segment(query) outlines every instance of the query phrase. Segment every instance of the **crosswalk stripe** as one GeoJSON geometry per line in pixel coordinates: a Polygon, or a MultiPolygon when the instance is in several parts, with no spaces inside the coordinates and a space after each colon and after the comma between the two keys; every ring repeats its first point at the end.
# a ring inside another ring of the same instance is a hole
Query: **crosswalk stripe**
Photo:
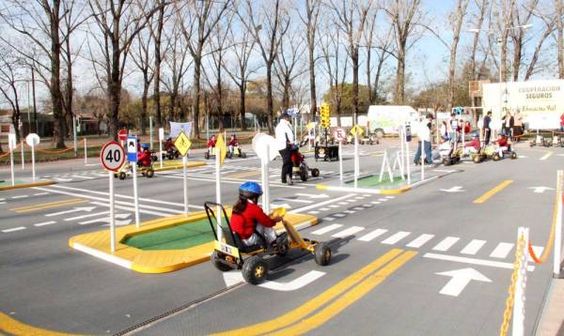
{"type": "Polygon", "coordinates": [[[38,227],[54,224],[57,222],[55,221],[49,221],[45,222],[39,223],[34,224],[34,226],[38,227]]]}
{"type": "Polygon", "coordinates": [[[492,252],[489,257],[502,259],[507,257],[507,256],[512,249],[514,245],[515,244],[510,243],[500,242],[492,252]]]}
{"type": "Polygon", "coordinates": [[[469,243],[461,250],[461,254],[475,255],[482,247],[486,242],[487,241],[474,239],[469,243]]]}
{"type": "Polygon", "coordinates": [[[27,228],[22,226],[21,226],[19,227],[18,227],[7,229],[2,230],[1,232],[6,233],[14,232],[22,230],[24,230],[27,228]]]}
{"type": "Polygon", "coordinates": [[[408,247],[415,248],[419,248],[422,246],[434,237],[434,235],[430,234],[423,234],[418,237],[406,245],[408,247]]]}
{"type": "Polygon", "coordinates": [[[540,246],[532,246],[534,252],[537,257],[540,257],[544,249],[544,247],[540,246]]]}
{"type": "Polygon", "coordinates": [[[331,221],[335,220],[335,218],[329,217],[324,217],[323,220],[326,221],[331,221]]]}
{"type": "Polygon", "coordinates": [[[89,180],[95,179],[95,177],[88,176],[84,175],[71,175],[71,177],[76,178],[88,179],[89,180]]]}
{"type": "Polygon", "coordinates": [[[384,244],[392,245],[398,242],[409,235],[410,235],[410,232],[400,231],[395,234],[391,236],[383,241],[381,242],[384,244]]]}
{"type": "Polygon", "coordinates": [[[368,242],[387,232],[389,230],[383,229],[377,229],[359,238],[358,240],[368,242]]]}
{"type": "Polygon", "coordinates": [[[317,230],[312,232],[312,234],[319,235],[325,234],[326,233],[337,229],[343,226],[342,224],[333,224],[328,226],[317,230]]]}
{"type": "Polygon", "coordinates": [[[433,246],[433,250],[441,251],[445,251],[447,250],[455,244],[459,239],[458,237],[451,237],[449,236],[444,239],[438,244],[434,247],[433,246]]]}
{"type": "Polygon", "coordinates": [[[354,235],[354,234],[364,230],[364,227],[354,226],[353,226],[349,228],[332,235],[332,237],[337,238],[343,238],[349,236],[354,235]]]}

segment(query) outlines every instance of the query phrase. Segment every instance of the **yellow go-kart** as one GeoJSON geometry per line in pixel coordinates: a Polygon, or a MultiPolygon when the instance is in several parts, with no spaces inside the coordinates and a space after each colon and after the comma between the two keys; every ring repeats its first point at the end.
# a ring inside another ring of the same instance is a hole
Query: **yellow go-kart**
{"type": "MultiPolygon", "coordinates": [[[[118,178],[121,180],[125,180],[127,176],[132,174],[132,167],[130,163],[129,162],[125,162],[115,174],[114,172],[114,177],[118,178]]],[[[154,170],[152,164],[148,167],[142,166],[138,166],[137,171],[139,173],[143,176],[147,177],[148,178],[152,178],[154,175],[154,170]]]]}
{"type": "MultiPolygon", "coordinates": [[[[234,269],[241,269],[244,280],[254,285],[264,282],[268,274],[268,265],[267,260],[276,256],[285,256],[289,250],[302,250],[311,253],[314,257],[315,261],[318,265],[325,266],[329,264],[331,260],[332,254],[330,247],[325,243],[303,238],[293,226],[284,220],[282,221],[288,238],[284,243],[275,245],[274,247],[268,247],[265,240],[260,244],[252,246],[248,246],[243,243],[236,233],[231,229],[231,225],[226,212],[222,205],[210,202],[205,202],[205,210],[215,238],[214,250],[211,256],[211,260],[214,266],[220,271],[225,272],[234,269]],[[217,224],[217,215],[222,216],[220,228],[222,232],[220,241],[218,239],[217,224]],[[216,211],[222,212],[218,215],[216,211]]],[[[273,216],[285,216],[285,208],[280,208],[273,211],[273,216]]]]}

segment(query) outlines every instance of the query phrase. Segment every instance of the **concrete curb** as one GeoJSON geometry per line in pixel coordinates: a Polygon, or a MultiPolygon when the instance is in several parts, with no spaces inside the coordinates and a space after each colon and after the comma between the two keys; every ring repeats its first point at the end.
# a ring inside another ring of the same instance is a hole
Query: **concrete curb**
{"type": "Polygon", "coordinates": [[[45,181],[41,181],[30,183],[17,184],[13,186],[0,186],[0,191],[4,191],[18,189],[29,188],[34,187],[51,185],[56,183],[55,181],[49,180],[43,180],[45,181]]]}

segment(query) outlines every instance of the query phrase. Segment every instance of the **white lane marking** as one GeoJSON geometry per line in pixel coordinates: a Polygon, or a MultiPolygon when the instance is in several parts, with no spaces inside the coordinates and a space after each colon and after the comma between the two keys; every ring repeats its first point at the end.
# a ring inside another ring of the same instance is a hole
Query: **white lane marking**
{"type": "Polygon", "coordinates": [[[537,257],[540,257],[544,249],[544,247],[540,246],[532,246],[533,251],[537,257]]]}
{"type": "Polygon", "coordinates": [[[126,268],[131,269],[132,262],[115,256],[113,255],[101,252],[98,250],[82,245],[78,243],[73,243],[72,248],[93,256],[107,261],[126,268]]]}
{"type": "Polygon", "coordinates": [[[71,177],[80,179],[84,179],[91,180],[96,178],[94,177],[84,175],[71,175],[71,177]]]}
{"type": "Polygon", "coordinates": [[[335,218],[329,217],[325,217],[321,220],[327,221],[331,221],[335,220],[335,218]]]}
{"type": "Polygon", "coordinates": [[[7,199],[4,198],[0,198],[0,201],[5,201],[7,199]]]}
{"type": "Polygon", "coordinates": [[[340,202],[337,204],[342,205],[346,205],[349,203],[347,202],[340,202]]]}
{"type": "Polygon", "coordinates": [[[51,225],[56,223],[56,221],[48,221],[46,222],[33,224],[35,225],[33,226],[40,227],[48,225],[51,225]]]}
{"type": "Polygon", "coordinates": [[[342,224],[333,224],[328,226],[317,230],[312,232],[312,234],[319,235],[325,234],[326,233],[337,229],[343,226],[342,224]]]}
{"type": "Polygon", "coordinates": [[[313,270],[289,282],[283,282],[267,281],[259,285],[261,287],[279,291],[293,291],[301,288],[313,282],[321,277],[327,273],[313,270]]]}
{"type": "Polygon", "coordinates": [[[383,202],[389,201],[387,200],[389,199],[384,198],[379,198],[378,201],[383,202]]]}
{"type": "Polygon", "coordinates": [[[6,204],[6,202],[2,201],[0,201],[0,205],[6,204]]]}
{"type": "Polygon", "coordinates": [[[389,237],[380,243],[390,245],[394,244],[398,242],[409,235],[410,235],[410,232],[400,231],[395,234],[389,237]]]}
{"type": "Polygon", "coordinates": [[[512,249],[514,245],[513,243],[508,243],[500,242],[492,252],[489,257],[502,259],[506,258],[512,249]]]}
{"type": "MultiPolygon", "coordinates": [[[[355,194],[349,194],[333,199],[332,199],[318,203],[303,207],[304,208],[300,208],[290,211],[293,213],[299,213],[308,210],[318,207],[337,202],[341,201],[354,195],[355,194]]],[[[318,210],[326,211],[330,209],[328,209],[324,210],[320,209],[318,210]]]]}
{"type": "Polygon", "coordinates": [[[336,213],[332,215],[333,217],[340,218],[346,217],[346,214],[340,213],[336,213]]]}
{"type": "Polygon", "coordinates": [[[72,181],[72,179],[58,178],[54,178],[55,181],[60,182],[68,182],[72,181]]]}
{"type": "Polygon", "coordinates": [[[99,177],[108,177],[108,174],[100,173],[93,173],[92,175],[99,177]]]}
{"type": "Polygon", "coordinates": [[[27,195],[20,195],[16,196],[13,196],[10,198],[15,199],[21,199],[26,198],[29,196],[27,195]]]}
{"type": "Polygon", "coordinates": [[[433,246],[433,250],[441,251],[445,251],[447,250],[455,244],[460,238],[456,237],[451,237],[449,236],[444,239],[438,244],[434,247],[433,246]]]}
{"type": "MultiPolygon", "coordinates": [[[[369,194],[363,194],[364,197],[370,197],[373,195],[369,194]]],[[[391,196],[392,198],[395,196],[391,196]]]]}
{"type": "Polygon", "coordinates": [[[389,230],[383,229],[377,229],[359,238],[358,240],[368,242],[387,232],[389,230]]]}
{"type": "MultiPolygon", "coordinates": [[[[166,217],[171,216],[174,214],[158,212],[154,211],[146,210],[142,208],[138,211],[141,213],[150,214],[152,215],[166,217]]],[[[121,206],[115,205],[116,210],[117,209],[124,210],[134,212],[136,209],[132,206],[127,207],[125,206],[121,206]]],[[[92,202],[92,204],[99,205],[104,207],[108,207],[111,206],[107,203],[97,202],[92,202]]]]}
{"type": "Polygon", "coordinates": [[[352,214],[356,213],[356,211],[350,210],[344,210],[343,212],[348,214],[352,214]]]}
{"type": "Polygon", "coordinates": [[[276,198],[273,202],[280,201],[294,202],[301,203],[309,204],[313,203],[313,201],[305,200],[293,199],[287,198],[280,197],[276,198]]]}
{"type": "Polygon", "coordinates": [[[484,282],[492,282],[491,280],[478,271],[472,268],[464,268],[466,269],[461,269],[444,272],[436,273],[434,274],[452,277],[447,283],[440,291],[439,293],[445,295],[457,297],[472,280],[484,282]]]}
{"type": "Polygon", "coordinates": [[[34,196],[40,196],[47,195],[50,193],[46,192],[39,192],[41,193],[36,193],[32,195],[34,196]]]}
{"type": "Polygon", "coordinates": [[[328,206],[331,208],[337,208],[340,206],[338,205],[333,204],[328,206]]]}
{"type": "Polygon", "coordinates": [[[95,217],[97,216],[109,214],[110,211],[105,211],[101,212],[90,214],[79,216],[63,219],[66,221],[70,221],[87,218],[91,217],[95,217]]]}
{"type": "Polygon", "coordinates": [[[462,254],[475,255],[483,246],[486,242],[487,241],[474,239],[469,243],[462,249],[460,253],[462,254]]]}
{"type": "Polygon", "coordinates": [[[423,234],[421,235],[406,245],[408,247],[415,248],[419,248],[422,246],[434,237],[434,235],[430,234],[423,234]]]}
{"type": "MultiPolygon", "coordinates": [[[[116,214],[115,217],[115,222],[117,226],[126,225],[130,223],[132,219],[121,220],[119,219],[124,219],[128,217],[132,214],[126,213],[128,214],[116,214]]],[[[86,225],[98,222],[103,223],[110,223],[110,217],[103,217],[101,218],[96,218],[91,220],[80,222],[79,221],[79,225],[86,225]]]]}
{"type": "MultiPolygon", "coordinates": [[[[310,184],[300,183],[300,185],[288,185],[280,183],[270,183],[270,187],[275,187],[291,189],[306,189],[306,186],[315,186],[315,184],[310,184]]],[[[228,178],[222,178],[222,184],[235,184],[240,185],[243,179],[228,178]]],[[[188,178],[195,181],[210,182],[215,182],[215,177],[197,177],[189,176],[188,178]]],[[[184,178],[182,176],[170,175],[162,175],[162,177],[169,178],[180,179],[184,178]]],[[[249,179],[246,181],[250,181],[259,183],[262,181],[253,179],[249,179]]]]}
{"type": "Polygon", "coordinates": [[[353,207],[352,210],[359,211],[365,210],[364,209],[364,207],[356,206],[358,207],[353,207]]]}
{"type": "Polygon", "coordinates": [[[551,151],[547,153],[538,160],[545,160],[549,158],[553,153],[552,151],[551,151]]]}
{"type": "Polygon", "coordinates": [[[365,229],[364,227],[354,226],[351,227],[332,235],[332,237],[337,238],[342,238],[350,236],[355,234],[365,229]]]}
{"type": "Polygon", "coordinates": [[[307,213],[312,214],[319,214],[319,211],[310,211],[307,213]]]}
{"type": "Polygon", "coordinates": [[[330,208],[324,207],[325,208],[321,208],[318,210],[322,211],[326,211],[330,210],[330,208]]]}
{"type": "Polygon", "coordinates": [[[75,208],[68,210],[53,213],[49,213],[44,216],[48,217],[57,216],[65,214],[83,211],[90,212],[96,208],[97,207],[75,207],[75,208]]]}
{"type": "Polygon", "coordinates": [[[22,230],[24,230],[27,228],[22,226],[21,226],[19,227],[18,227],[7,229],[2,230],[3,233],[7,233],[14,232],[22,230]]]}
{"type": "MultiPolygon", "coordinates": [[[[487,260],[456,256],[446,255],[431,253],[427,253],[422,256],[428,258],[440,260],[450,261],[470,264],[486,266],[495,267],[506,269],[513,269],[513,263],[508,263],[496,261],[491,261],[487,260]]],[[[535,266],[530,265],[527,267],[528,271],[533,271],[535,268],[535,266]]]]}
{"type": "Polygon", "coordinates": [[[376,205],[381,203],[382,202],[376,201],[372,201],[371,203],[376,205]]]}
{"type": "Polygon", "coordinates": [[[393,199],[396,197],[394,196],[386,196],[387,199],[393,199]]]}

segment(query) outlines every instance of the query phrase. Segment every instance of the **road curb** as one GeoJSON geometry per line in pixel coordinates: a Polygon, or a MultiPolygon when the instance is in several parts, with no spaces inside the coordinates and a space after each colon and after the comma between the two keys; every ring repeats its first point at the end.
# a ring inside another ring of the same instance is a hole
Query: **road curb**
{"type": "MultiPolygon", "coordinates": [[[[163,168],[158,167],[153,169],[155,172],[166,171],[174,170],[183,169],[183,164],[178,164],[180,165],[166,166],[161,167],[163,168]]],[[[207,163],[203,161],[193,161],[188,163],[186,167],[191,168],[203,166],[207,165],[207,163]]]]}
{"type": "Polygon", "coordinates": [[[17,184],[13,186],[0,186],[0,191],[5,191],[10,190],[27,188],[43,186],[51,185],[56,183],[55,181],[49,180],[43,180],[45,181],[41,181],[30,183],[17,184]]]}

